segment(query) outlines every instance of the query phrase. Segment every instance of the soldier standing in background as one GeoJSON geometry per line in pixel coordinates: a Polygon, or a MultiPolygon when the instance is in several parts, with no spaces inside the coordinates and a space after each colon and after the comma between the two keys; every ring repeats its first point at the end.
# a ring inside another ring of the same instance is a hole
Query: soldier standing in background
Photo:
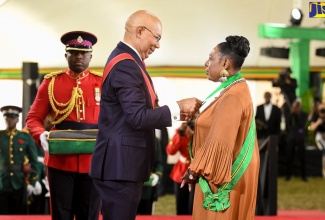
{"type": "Polygon", "coordinates": [[[38,182],[37,149],[34,141],[27,131],[20,131],[15,128],[19,120],[19,114],[23,110],[19,107],[15,106],[5,106],[0,109],[5,119],[6,125],[6,130],[1,130],[0,133],[0,204],[0,214],[26,214],[27,197],[31,196],[33,194],[41,194],[41,184],[38,182]]]}
{"type": "Polygon", "coordinates": [[[74,215],[76,220],[85,219],[93,220],[98,219],[100,204],[100,198],[93,185],[92,178],[88,175],[92,154],[49,154],[49,144],[47,140],[48,132],[44,126],[44,121],[49,115],[51,124],[55,126],[51,129],[60,130],[73,130],[96,129],[98,120],[102,78],[102,74],[88,70],[88,66],[92,58],[92,47],[97,41],[97,37],[90,33],[82,31],[73,31],[65,34],[61,37],[61,41],[65,46],[65,56],[68,63],[68,69],[61,71],[47,74],[39,88],[36,97],[28,114],[26,120],[26,125],[37,144],[43,147],[45,153],[44,162],[47,167],[47,174],[49,183],[51,211],[52,220],[72,219],[74,215]]]}

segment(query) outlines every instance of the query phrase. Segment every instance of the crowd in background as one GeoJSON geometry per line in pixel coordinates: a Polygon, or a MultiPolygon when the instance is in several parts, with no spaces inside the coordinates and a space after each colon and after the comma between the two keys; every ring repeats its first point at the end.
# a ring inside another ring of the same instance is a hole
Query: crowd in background
{"type": "MultiPolygon", "coordinates": [[[[281,107],[271,102],[272,95],[270,91],[265,92],[264,97],[265,102],[257,106],[256,111],[256,125],[259,144],[261,146],[268,137],[272,135],[276,136],[278,141],[277,150],[284,158],[285,169],[284,174],[286,180],[289,181],[294,173],[299,173],[302,180],[306,182],[308,181],[307,177],[306,162],[307,158],[306,149],[307,145],[316,145],[322,150],[324,155],[323,139],[321,132],[325,123],[322,111],[325,109],[319,97],[313,97],[313,105],[310,112],[304,111],[302,100],[296,96],[295,90],[298,87],[296,79],[292,78],[290,74],[292,73],[290,68],[285,68],[279,73],[279,77],[272,82],[272,87],[279,87],[284,98],[284,102],[281,107]],[[295,161],[297,159],[299,172],[294,172],[295,166],[295,161]],[[308,140],[308,136],[310,133],[312,137],[312,140],[308,140]]],[[[324,177],[324,168],[322,168],[324,177]]]]}

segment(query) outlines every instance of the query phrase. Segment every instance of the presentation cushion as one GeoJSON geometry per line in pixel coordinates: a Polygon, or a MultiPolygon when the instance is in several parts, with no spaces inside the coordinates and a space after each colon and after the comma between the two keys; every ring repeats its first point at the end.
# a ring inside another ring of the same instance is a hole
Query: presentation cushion
{"type": "Polygon", "coordinates": [[[48,136],[49,148],[49,154],[58,155],[84,154],[92,154],[95,145],[98,129],[87,129],[85,130],[56,130],[50,131],[48,136]]]}

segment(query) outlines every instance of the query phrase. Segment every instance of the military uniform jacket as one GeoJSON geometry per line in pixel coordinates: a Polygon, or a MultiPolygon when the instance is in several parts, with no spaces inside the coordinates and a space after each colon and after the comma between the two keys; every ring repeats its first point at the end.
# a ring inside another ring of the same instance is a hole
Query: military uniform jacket
{"type": "Polygon", "coordinates": [[[190,141],[190,137],[189,137],[184,134],[185,135],[180,135],[179,130],[177,129],[173,137],[166,147],[166,151],[168,155],[174,155],[178,152],[179,152],[181,156],[186,161],[183,161],[180,159],[176,162],[172,169],[170,173],[170,177],[174,182],[181,183],[182,181],[181,177],[182,177],[187,170],[190,164],[191,159],[189,153],[188,148],[190,141]]]}
{"type": "Polygon", "coordinates": [[[31,169],[28,180],[31,185],[35,185],[35,183],[38,179],[37,172],[38,174],[37,157],[37,148],[35,143],[31,136],[27,132],[15,130],[13,131],[1,130],[0,133],[0,191],[10,191],[17,190],[21,188],[25,185],[25,177],[24,166],[25,162],[27,156],[31,169]]]}
{"type": "MultiPolygon", "coordinates": [[[[81,123],[97,124],[99,112],[100,94],[100,88],[102,81],[102,74],[97,73],[86,70],[78,76],[68,69],[68,70],[60,72],[48,74],[43,81],[39,88],[35,99],[26,119],[26,125],[38,145],[41,146],[39,138],[41,134],[45,131],[43,124],[44,119],[45,119],[49,113],[54,120],[65,119],[62,121],[69,121],[81,123]],[[75,104],[70,114],[63,116],[56,116],[56,109],[63,111],[66,107],[59,106],[63,103],[67,104],[73,101],[72,95],[77,89],[78,95],[79,93],[76,103],[84,103],[84,106],[80,105],[77,109],[75,104]],[[53,77],[55,77],[55,80],[53,84],[53,77]]],[[[45,152],[44,163],[49,167],[67,171],[83,173],[88,173],[91,159],[91,154],[79,155],[50,155],[45,152]]]]}

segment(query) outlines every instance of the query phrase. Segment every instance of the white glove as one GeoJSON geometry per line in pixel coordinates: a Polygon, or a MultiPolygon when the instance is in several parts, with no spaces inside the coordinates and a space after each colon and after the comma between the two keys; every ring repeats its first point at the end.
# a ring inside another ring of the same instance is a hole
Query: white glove
{"type": "Polygon", "coordinates": [[[48,191],[45,195],[45,197],[50,197],[49,187],[49,183],[47,177],[44,178],[46,179],[42,179],[43,184],[44,182],[45,187],[47,190],[48,191]]]}
{"type": "Polygon", "coordinates": [[[153,173],[152,176],[153,178],[151,186],[152,184],[152,186],[156,186],[158,184],[159,180],[159,176],[157,174],[153,173]]]}
{"type": "Polygon", "coordinates": [[[35,184],[33,192],[34,195],[40,195],[42,192],[42,187],[39,181],[38,180],[35,184]]]}
{"type": "Polygon", "coordinates": [[[48,131],[44,131],[40,136],[40,140],[41,144],[42,147],[45,152],[48,152],[49,148],[48,140],[47,139],[48,135],[48,131]]]}
{"type": "Polygon", "coordinates": [[[31,196],[32,192],[33,194],[34,188],[32,185],[28,184],[27,187],[27,196],[31,196]]]}

